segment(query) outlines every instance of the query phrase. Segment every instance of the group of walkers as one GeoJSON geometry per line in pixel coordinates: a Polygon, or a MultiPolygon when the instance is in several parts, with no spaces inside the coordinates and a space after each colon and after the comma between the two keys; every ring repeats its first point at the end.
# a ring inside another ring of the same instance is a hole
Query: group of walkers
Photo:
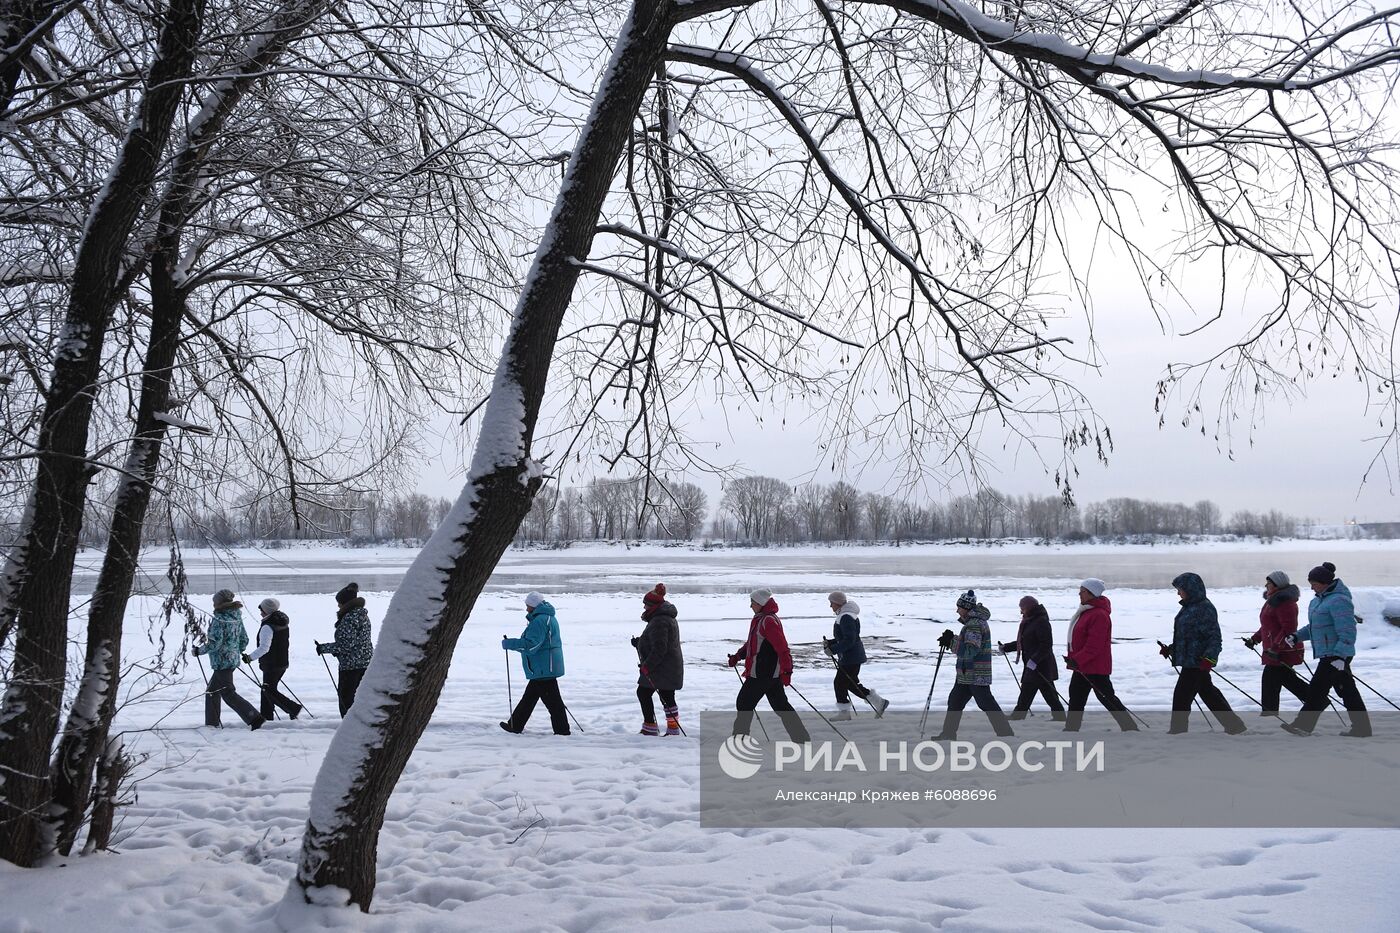
{"type": "MultiPolygon", "coordinates": [[[[1048,610],[1032,595],[1020,599],[1021,618],[1014,641],[996,643],[991,636],[989,611],[969,589],[955,601],[961,630],[941,633],[929,703],[946,653],[954,657],[954,683],[948,694],[943,725],[935,740],[955,740],[966,705],[974,701],[1000,737],[1013,735],[1012,721],[1024,719],[1038,695],[1067,732],[1079,731],[1091,695],[1125,732],[1139,730],[1139,719],[1119,700],[1113,685],[1112,607],[1104,580],[1088,578],[1078,588],[1079,603],[1068,622],[1063,665],[1070,672],[1066,703],[1058,690],[1059,667],[1048,610]],[[992,693],[994,646],[1022,666],[1017,702],[1008,717],[992,693]]],[[[1279,716],[1279,697],[1285,688],[1302,702],[1302,710],[1282,727],[1298,736],[1312,733],[1334,690],[1351,716],[1346,736],[1369,737],[1372,725],[1351,671],[1357,624],[1350,592],[1329,562],[1307,574],[1313,593],[1306,624],[1299,628],[1300,590],[1281,569],[1267,575],[1258,631],[1242,639],[1261,659],[1262,716],[1279,716]],[[1306,680],[1294,669],[1305,662],[1303,642],[1310,642],[1319,668],[1306,680]]],[[[226,703],[254,730],[280,709],[295,720],[303,707],[277,688],[287,669],[289,620],[275,599],[262,600],[257,647],[249,654],[236,595],[227,589],[216,592],[207,643],[194,651],[210,658],[212,671],[206,696],[206,724],[218,727],[221,703],[226,703]],[[261,666],[261,710],[255,710],[234,688],[232,674],[240,661],[261,666]]],[[[1158,642],[1161,654],[1176,671],[1169,735],[1188,731],[1190,709],[1204,703],[1230,735],[1247,729],[1212,678],[1223,647],[1219,618],[1200,575],[1186,571],[1172,581],[1180,602],[1170,643],[1158,642]]],[[[727,660],[739,679],[733,733],[748,735],[759,700],[765,698],[795,742],[811,738],[787,695],[795,665],[773,593],[760,587],[749,594],[751,616],[745,641],[727,660]]],[[[644,630],[630,641],[637,654],[637,697],[642,716],[641,735],[683,735],[677,698],[685,680],[677,607],[667,599],[666,584],[658,584],[642,596],[644,630]],[[656,711],[659,698],[665,729],[656,711]]],[[[519,653],[527,684],[501,729],[522,733],[537,703],[544,702],[555,734],[570,735],[570,714],[558,684],[564,673],[564,653],[557,612],[541,593],[525,596],[526,627],[518,638],[502,637],[502,650],[519,653]]],[[[821,646],[834,665],[835,722],[854,717],[853,696],[869,705],[879,719],[890,702],[860,681],[867,657],[860,633],[860,607],[837,590],[827,597],[835,623],[821,646]]],[[[372,653],[369,616],[353,582],[337,593],[336,641],[316,646],[317,653],[334,655],[340,662],[338,692],[342,717],[349,709],[372,653]]]]}
{"type": "MultiPolygon", "coordinates": [[[[255,649],[247,651],[249,640],[242,618],[243,605],[230,589],[221,589],[213,595],[214,610],[203,644],[191,649],[195,657],[209,657],[211,672],[207,679],[205,698],[205,725],[221,728],[221,706],[227,704],[251,730],[257,730],[280,709],[293,721],[304,711],[302,704],[278,690],[282,679],[289,667],[290,621],[276,598],[266,598],[258,604],[261,619],[255,649]],[[260,679],[249,677],[260,689],[260,708],[256,708],[238,693],[232,676],[242,663],[250,666],[256,660],[262,675],[260,679]]],[[[336,594],[337,614],[334,642],[316,644],[317,655],[334,655],[339,662],[339,678],[336,683],[341,717],[349,710],[372,653],[371,627],[364,599],[358,595],[358,584],[352,582],[336,594]]]]}

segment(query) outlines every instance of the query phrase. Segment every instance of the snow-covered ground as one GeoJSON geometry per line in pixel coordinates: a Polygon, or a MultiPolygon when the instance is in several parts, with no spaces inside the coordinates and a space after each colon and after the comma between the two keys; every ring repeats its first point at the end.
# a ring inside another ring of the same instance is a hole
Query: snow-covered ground
{"type": "MultiPolygon", "coordinates": [[[[748,588],[769,581],[774,552],[710,554],[634,548],[511,553],[462,635],[439,708],[392,798],[381,840],[374,914],[324,913],[325,926],[384,931],[449,930],[737,930],[1395,930],[1392,875],[1400,855],[1400,833],[1381,830],[706,830],[698,822],[699,761],[696,739],[639,737],[633,649],[642,592],[664,578],[679,609],[687,663],[681,720],[694,723],[700,709],[731,709],[737,682],[722,660],[746,631],[748,588]],[[523,686],[516,655],[506,662],[498,639],[523,627],[520,595],[531,586],[545,590],[560,612],[568,671],[562,693],[584,732],[554,738],[541,707],[524,735],[505,735],[507,663],[516,697],[523,686]]],[[[287,594],[258,586],[303,564],[281,551],[241,557],[238,575],[245,604],[276,594],[292,619],[293,668],[286,681],[318,718],[275,722],[251,734],[226,709],[224,731],[203,730],[198,667],[187,669],[183,683],[125,708],[121,724],[134,731],[165,717],[158,731],[132,733],[130,747],[149,754],[135,802],[124,810],[118,850],[25,872],[0,865],[0,931],[274,930],[276,908],[292,874],[311,785],[337,719],[330,681],[311,645],[332,635],[335,582],[388,567],[394,554],[316,552],[321,592],[287,594]]],[[[837,584],[862,604],[872,657],[862,676],[901,708],[920,709],[928,692],[932,653],[958,592],[971,584],[994,614],[993,636],[1012,638],[1018,597],[1033,592],[1049,606],[1059,641],[1074,600],[1077,577],[1011,572],[986,580],[953,580],[938,572],[852,570],[851,554],[840,549],[804,552],[782,572],[777,595],[793,642],[815,642],[830,629],[825,592],[837,584]]],[[[1173,675],[1156,653],[1155,638],[1169,639],[1175,594],[1163,588],[1114,590],[1115,686],[1130,707],[1162,709],[1169,703],[1173,675]]],[[[1380,606],[1400,596],[1400,576],[1394,584],[1357,587],[1361,626],[1356,671],[1392,698],[1400,699],[1400,629],[1381,622],[1380,606]]],[[[1251,586],[1212,590],[1227,637],[1221,671],[1253,694],[1258,685],[1258,661],[1236,638],[1255,629],[1260,591],[1251,586]]],[[[127,658],[151,653],[143,632],[158,600],[132,601],[127,658]]],[[[831,675],[812,661],[794,681],[811,700],[829,709],[831,675]]],[[[994,690],[1009,709],[1016,687],[999,659],[994,690]]],[[[1228,561],[1235,552],[1211,549],[1189,566],[1211,579],[1211,560],[1228,561]]],[[[366,592],[376,630],[389,593],[366,592]]],[[[1223,687],[1256,727],[1248,701],[1223,687]]],[[[1318,561],[1341,547],[1318,543],[1318,561]]],[[[1345,793],[1345,773],[1325,792],[1345,793]]]]}

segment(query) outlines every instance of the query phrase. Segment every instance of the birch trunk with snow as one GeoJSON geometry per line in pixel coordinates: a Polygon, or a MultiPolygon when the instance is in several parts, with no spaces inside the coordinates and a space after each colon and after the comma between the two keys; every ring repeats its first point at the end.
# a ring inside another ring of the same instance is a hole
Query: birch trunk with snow
{"type": "Polygon", "coordinates": [[[248,43],[235,67],[219,69],[228,76],[213,85],[192,120],[162,203],[149,269],[151,320],[134,436],[114,508],[107,547],[89,611],[84,672],[52,765],[52,800],[48,812],[57,852],[68,856],[80,830],[100,752],[106,747],[119,684],[122,626],[138,562],[145,520],[167,430],[174,419],[166,414],[188,296],[180,273],[184,229],[199,200],[200,180],[211,145],[248,90],[275,65],[282,53],[329,6],[324,0],[292,1],[248,43]]]}
{"type": "Polygon", "coordinates": [[[46,847],[44,812],[49,801],[49,761],[63,698],[71,580],[91,468],[87,460],[87,445],[106,333],[113,312],[131,231],[150,191],[195,54],[205,9],[204,0],[172,0],[164,16],[157,53],[147,72],[145,91],[113,168],[90,213],[76,259],[62,336],[52,367],[38,439],[32,513],[12,551],[3,595],[12,601],[16,619],[14,663],[0,713],[0,858],[28,867],[46,847]]]}
{"type": "Polygon", "coordinates": [[[288,894],[289,901],[369,908],[374,892],[378,838],[390,794],[436,706],[460,632],[486,582],[528,511],[542,478],[529,453],[558,334],[580,272],[577,263],[589,254],[598,219],[634,117],[664,50],[678,10],[671,0],[635,0],[594,98],[592,109],[573,151],[555,205],[516,308],[513,325],[500,358],[466,485],[452,510],[407,571],[386,612],[374,656],[352,707],[333,739],[315,783],[297,874],[288,894]]]}

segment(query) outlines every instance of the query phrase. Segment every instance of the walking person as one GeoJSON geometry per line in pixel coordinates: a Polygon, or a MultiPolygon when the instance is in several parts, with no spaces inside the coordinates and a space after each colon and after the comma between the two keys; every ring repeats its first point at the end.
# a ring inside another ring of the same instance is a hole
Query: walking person
{"type": "Polygon", "coordinates": [[[271,719],[274,715],[274,706],[283,710],[291,720],[296,720],[302,709],[301,705],[280,693],[276,688],[289,667],[289,617],[280,610],[280,602],[274,598],[266,598],[259,603],[258,607],[262,617],[256,648],[243,656],[243,662],[250,664],[256,660],[262,673],[261,683],[260,712],[264,719],[271,719]]]}
{"type": "Polygon", "coordinates": [[[1004,653],[1017,652],[1017,658],[1024,666],[1019,696],[1010,718],[1015,720],[1024,719],[1037,692],[1043,697],[1052,711],[1053,721],[1065,722],[1066,716],[1055,685],[1059,675],[1053,647],[1053,635],[1047,609],[1034,597],[1027,595],[1020,600],[1019,607],[1022,615],[1016,640],[998,645],[1004,653]]]}
{"type": "Polygon", "coordinates": [[[1194,572],[1184,572],[1172,580],[1182,606],[1174,618],[1173,640],[1171,644],[1162,646],[1160,653],[1178,667],[1178,679],[1173,693],[1170,734],[1180,734],[1188,732],[1190,711],[1197,696],[1213,712],[1227,734],[1240,734],[1247,730],[1245,724],[1232,710],[1227,700],[1211,678],[1211,672],[1218,662],[1222,646],[1222,639],[1217,610],[1209,599],[1202,578],[1194,572]]]}
{"type": "Polygon", "coordinates": [[[969,700],[974,700],[979,708],[986,713],[997,735],[1005,737],[1015,735],[1008,720],[991,691],[992,675],[992,639],[989,626],[990,612],[976,600],[975,591],[969,590],[957,599],[956,610],[963,627],[957,636],[950,630],[945,630],[939,640],[940,646],[954,653],[956,658],[956,681],[949,695],[943,729],[933,741],[955,740],[963,711],[969,700]]]}
{"type": "Polygon", "coordinates": [[[1275,570],[1266,577],[1263,606],[1260,611],[1260,626],[1253,635],[1242,639],[1248,647],[1263,645],[1259,655],[1262,666],[1261,685],[1262,716],[1279,716],[1281,690],[1286,689],[1302,702],[1306,702],[1309,683],[1296,673],[1295,667],[1302,662],[1304,649],[1299,645],[1290,646],[1285,643],[1287,636],[1297,633],[1299,589],[1283,570],[1275,570]]]}
{"type": "Polygon", "coordinates": [[[509,720],[498,723],[503,730],[517,734],[523,731],[537,703],[542,701],[549,713],[555,735],[571,735],[567,711],[559,689],[559,678],[564,675],[564,658],[560,630],[554,607],[539,592],[530,592],[525,598],[527,624],[519,638],[503,638],[501,644],[504,650],[520,652],[527,685],[509,720]]]}
{"type": "Polygon", "coordinates": [[[677,618],[677,608],[666,599],[665,583],[659,583],[643,597],[644,608],[640,618],[647,623],[644,632],[630,640],[639,655],[639,673],[637,695],[643,714],[642,735],[657,735],[659,731],[652,694],[658,694],[666,717],[666,736],[681,735],[676,694],[683,686],[684,664],[677,618]]]}
{"type": "Polygon", "coordinates": [[[233,673],[240,665],[242,654],[248,643],[248,638],[242,622],[241,613],[242,604],[231,590],[221,589],[213,595],[214,612],[208,628],[205,645],[193,647],[193,654],[207,656],[210,661],[211,672],[205,694],[205,726],[221,728],[221,704],[225,703],[253,730],[259,729],[266,719],[246,700],[237,693],[233,680],[233,673]]]}
{"type": "Polygon", "coordinates": [[[359,596],[358,583],[351,582],[336,594],[337,610],[334,641],[329,643],[316,643],[317,655],[330,654],[338,658],[339,676],[337,689],[340,714],[343,718],[352,706],[359,686],[372,657],[373,649],[370,621],[364,598],[359,596]]]}
{"type": "Polygon", "coordinates": [[[830,608],[837,618],[833,625],[833,638],[823,638],[823,651],[836,662],[837,670],[833,684],[838,711],[832,718],[838,721],[850,720],[853,714],[850,693],[870,704],[877,718],[882,717],[890,703],[874,690],[866,687],[859,680],[860,669],[867,659],[860,633],[859,606],[840,591],[833,591],[828,598],[830,608]]]}
{"type": "Polygon", "coordinates": [[[1104,594],[1107,585],[1101,579],[1089,578],[1082,582],[1078,593],[1080,604],[1070,619],[1065,660],[1066,667],[1072,672],[1067,693],[1068,704],[1065,731],[1076,732],[1080,729],[1088,697],[1093,694],[1106,709],[1111,712],[1121,731],[1138,731],[1137,724],[1115,692],[1111,679],[1112,667],[1111,602],[1104,594]]]}
{"type": "Polygon", "coordinates": [[[1291,646],[1309,640],[1318,663],[1302,709],[1293,721],[1282,724],[1284,729],[1296,735],[1309,735],[1316,727],[1321,711],[1326,708],[1330,691],[1334,689],[1342,699],[1350,717],[1352,727],[1341,735],[1349,737],[1369,737],[1372,733],[1369,715],[1351,672],[1351,665],[1355,654],[1356,616],[1350,591],[1336,575],[1336,566],[1329,562],[1325,562],[1309,571],[1308,582],[1315,595],[1308,606],[1308,623],[1293,635],[1285,637],[1285,643],[1291,646]]]}
{"type": "Polygon", "coordinates": [[[770,590],[759,588],[750,593],[750,609],[753,614],[744,646],[728,657],[729,667],[735,667],[743,661],[742,685],[736,698],[737,713],[733,729],[735,735],[748,735],[758,700],[765,696],[771,708],[778,713],[792,741],[798,743],[810,743],[810,735],[785,694],[784,687],[790,685],[794,664],[781,621],[778,616],[779,608],[770,590]]]}

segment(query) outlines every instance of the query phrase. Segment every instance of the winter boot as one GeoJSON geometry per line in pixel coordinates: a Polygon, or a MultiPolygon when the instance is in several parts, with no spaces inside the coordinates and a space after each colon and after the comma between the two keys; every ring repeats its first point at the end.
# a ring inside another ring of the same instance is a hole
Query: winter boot
{"type": "Polygon", "coordinates": [[[1280,724],[1284,730],[1292,734],[1300,736],[1307,736],[1312,734],[1312,730],[1304,728],[1292,722],[1284,722],[1280,724]]]}
{"type": "Polygon", "coordinates": [[[267,720],[260,715],[256,715],[249,723],[249,727],[251,731],[255,731],[261,728],[267,720]]]}
{"type": "Polygon", "coordinates": [[[873,708],[877,719],[883,716],[889,705],[889,701],[883,698],[875,690],[871,689],[867,696],[867,700],[873,708]]]}
{"type": "Polygon", "coordinates": [[[837,711],[830,717],[834,721],[847,721],[853,719],[853,705],[849,702],[837,703],[837,711]]]}
{"type": "Polygon", "coordinates": [[[683,734],[678,718],[678,707],[674,706],[664,708],[667,728],[665,734],[670,736],[683,734]]]}
{"type": "Polygon", "coordinates": [[[1351,720],[1351,729],[1339,734],[1344,737],[1372,737],[1372,729],[1368,711],[1349,711],[1349,716],[1351,720]]]}
{"type": "Polygon", "coordinates": [[[644,722],[640,731],[640,735],[655,736],[659,735],[659,730],[658,725],[654,722],[644,722]]]}

